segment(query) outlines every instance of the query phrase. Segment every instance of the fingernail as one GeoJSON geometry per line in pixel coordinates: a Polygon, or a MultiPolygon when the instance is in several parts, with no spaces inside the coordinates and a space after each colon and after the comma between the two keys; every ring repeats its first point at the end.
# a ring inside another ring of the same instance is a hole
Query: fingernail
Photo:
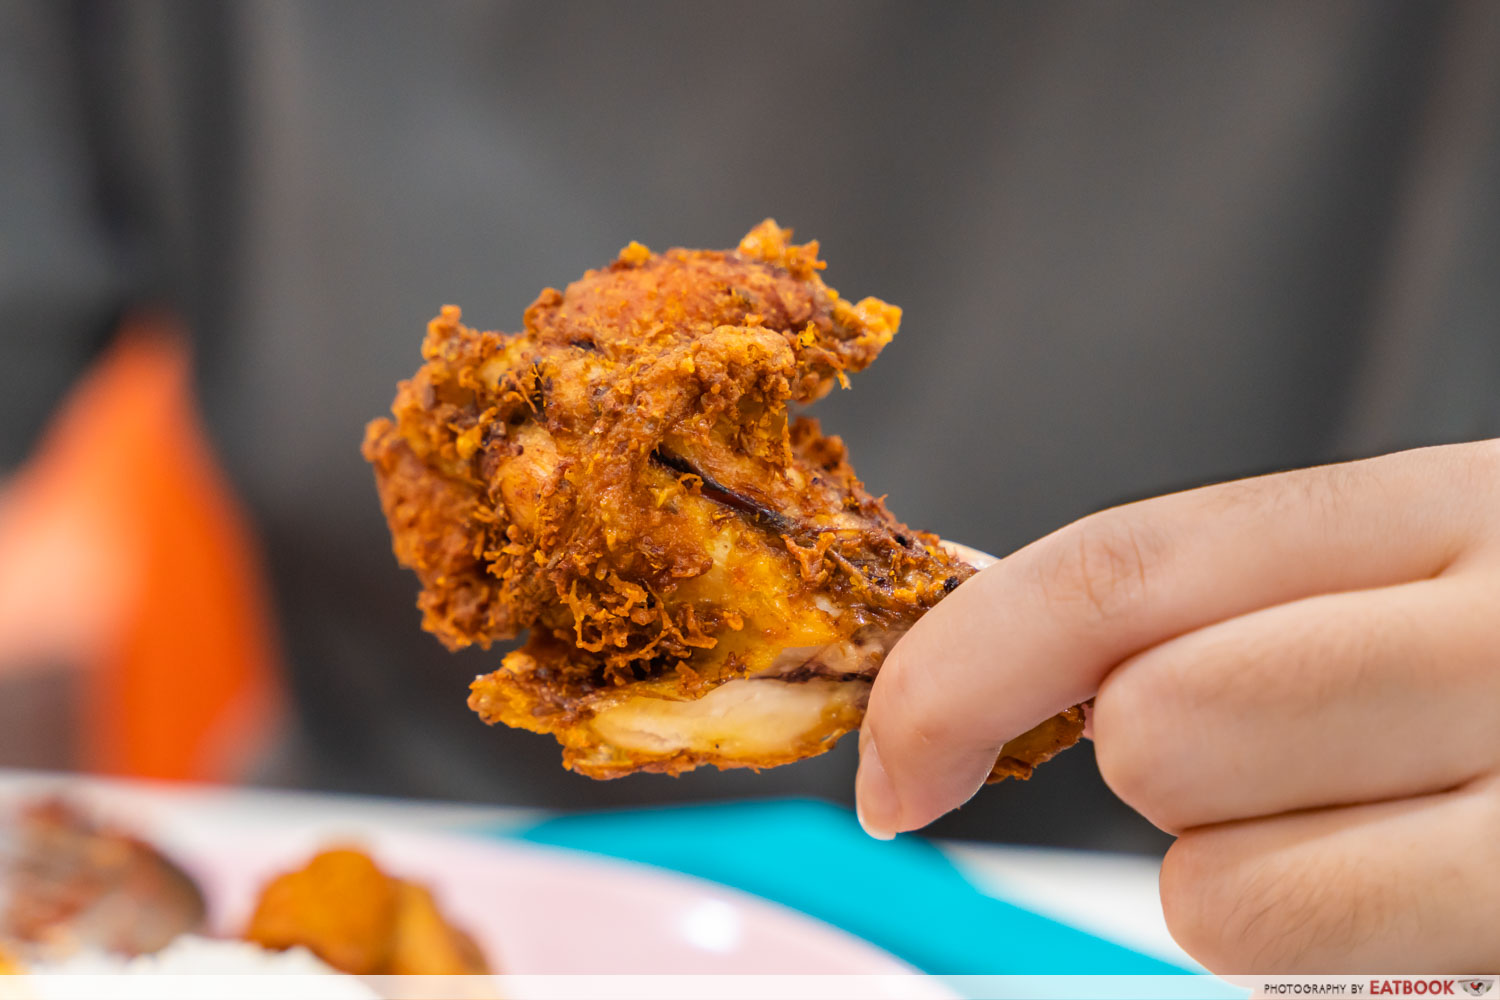
{"type": "Polygon", "coordinates": [[[873,738],[868,738],[861,744],[859,765],[856,777],[856,813],[861,826],[871,837],[881,840],[892,840],[899,829],[899,806],[892,783],[881,761],[878,749],[873,738]]]}

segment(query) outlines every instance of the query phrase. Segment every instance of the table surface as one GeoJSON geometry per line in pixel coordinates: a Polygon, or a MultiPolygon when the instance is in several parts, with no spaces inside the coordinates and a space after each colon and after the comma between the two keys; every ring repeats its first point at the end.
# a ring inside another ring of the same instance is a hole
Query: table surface
{"type": "MultiPolygon", "coordinates": [[[[972,883],[982,891],[1150,955],[1197,968],[1168,934],[1157,893],[1158,859],[1136,855],[950,841],[935,842],[972,883]]],[[[280,822],[338,832],[353,826],[454,832],[477,827],[496,828],[528,826],[546,815],[534,810],[302,792],[113,779],[0,769],[0,797],[71,790],[104,796],[122,806],[138,805],[167,822],[177,808],[191,814],[209,808],[221,816],[243,815],[247,821],[260,822],[273,815],[280,822]]]]}

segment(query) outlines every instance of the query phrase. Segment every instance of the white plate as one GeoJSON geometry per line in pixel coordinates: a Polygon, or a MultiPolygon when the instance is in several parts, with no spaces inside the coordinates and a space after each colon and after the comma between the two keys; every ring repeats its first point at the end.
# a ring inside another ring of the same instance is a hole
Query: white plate
{"type": "MultiPolygon", "coordinates": [[[[520,976],[567,975],[677,975],[900,976],[902,997],[953,997],[950,991],[874,945],[792,909],[710,882],[648,866],[525,842],[407,828],[339,808],[340,800],[329,796],[327,813],[317,808],[319,797],[298,796],[295,809],[278,809],[276,796],[226,791],[147,789],[91,781],[51,788],[152,841],[199,880],[209,902],[211,930],[230,937],[242,932],[261,887],[276,874],[302,866],[318,849],[341,844],[364,848],[390,873],[429,886],[447,917],[474,936],[499,972],[520,976]]],[[[0,782],[0,799],[43,790],[29,782],[0,782]]]]}

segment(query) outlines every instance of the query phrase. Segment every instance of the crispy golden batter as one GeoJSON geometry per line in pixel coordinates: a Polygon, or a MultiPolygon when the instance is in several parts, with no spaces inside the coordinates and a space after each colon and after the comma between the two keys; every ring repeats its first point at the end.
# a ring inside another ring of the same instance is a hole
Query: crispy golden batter
{"type": "MultiPolygon", "coordinates": [[[[658,255],[632,242],[608,268],[589,272],[563,292],[548,288],[525,313],[523,332],[511,335],[470,329],[451,305],[429,324],[420,371],[399,387],[391,418],[371,422],[365,440],[399,561],[419,574],[424,625],[451,648],[512,638],[529,628],[529,642],[473,685],[470,704],[485,720],[552,734],[564,745],[564,765],[600,779],[645,769],[675,773],[700,765],[766,767],[817,754],[860,723],[870,682],[889,647],[920,615],[975,572],[930,535],[904,527],[857,480],[840,441],[788,408],[816,400],[871,362],[897,331],[901,311],[873,297],[852,304],[823,283],[817,242],[792,246],[789,232],[767,219],[730,252],[673,249],[658,255]]],[[[1074,709],[1005,747],[994,776],[1019,775],[1078,738],[1082,717],[1074,709]]]]}
{"type": "Polygon", "coordinates": [[[444,920],[429,892],[423,887],[388,876],[362,851],[342,848],[321,852],[302,869],[278,876],[264,888],[244,937],[267,948],[282,949],[303,945],[335,969],[358,975],[463,975],[488,973],[485,961],[473,939],[444,920]]]}

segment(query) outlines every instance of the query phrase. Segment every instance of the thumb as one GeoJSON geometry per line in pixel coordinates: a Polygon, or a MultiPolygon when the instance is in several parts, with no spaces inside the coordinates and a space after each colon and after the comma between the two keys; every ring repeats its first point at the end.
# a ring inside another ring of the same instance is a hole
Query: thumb
{"type": "Polygon", "coordinates": [[[1462,550],[1466,519],[1433,515],[1454,501],[1442,491],[1456,461],[1472,460],[1470,451],[1436,448],[1213,486],[1110,509],[1069,525],[978,572],[916,622],[888,656],[873,685],[861,734],[861,763],[855,789],[863,823],[877,837],[922,826],[966,801],[983,783],[1003,746],[1049,718],[1094,696],[1105,675],[1125,658],[1172,637],[1261,608],[1316,594],[1390,585],[1436,574],[1462,550]]]}
{"type": "MultiPolygon", "coordinates": [[[[880,839],[889,839],[903,828],[898,793],[880,755],[879,746],[874,734],[887,723],[895,732],[890,742],[904,750],[905,739],[895,739],[895,733],[906,733],[909,723],[903,719],[902,698],[881,698],[882,702],[897,701],[895,705],[884,711],[877,711],[873,696],[859,736],[860,763],[856,779],[856,801],[860,822],[869,834],[880,839]]],[[[981,748],[964,762],[945,761],[950,780],[940,792],[945,800],[961,803],[973,795],[983,783],[994,763],[995,755],[981,748]]],[[[953,555],[982,571],[999,562],[998,558],[980,550],[944,539],[941,545],[953,555]]],[[[906,644],[904,638],[886,658],[881,672],[890,673],[898,651],[906,644]]],[[[957,597],[956,592],[942,603],[949,604],[957,597]]],[[[917,657],[923,655],[918,641],[917,657]]],[[[884,694],[882,686],[877,683],[876,690],[884,694]]],[[[931,743],[924,735],[922,742],[931,743]]]]}

